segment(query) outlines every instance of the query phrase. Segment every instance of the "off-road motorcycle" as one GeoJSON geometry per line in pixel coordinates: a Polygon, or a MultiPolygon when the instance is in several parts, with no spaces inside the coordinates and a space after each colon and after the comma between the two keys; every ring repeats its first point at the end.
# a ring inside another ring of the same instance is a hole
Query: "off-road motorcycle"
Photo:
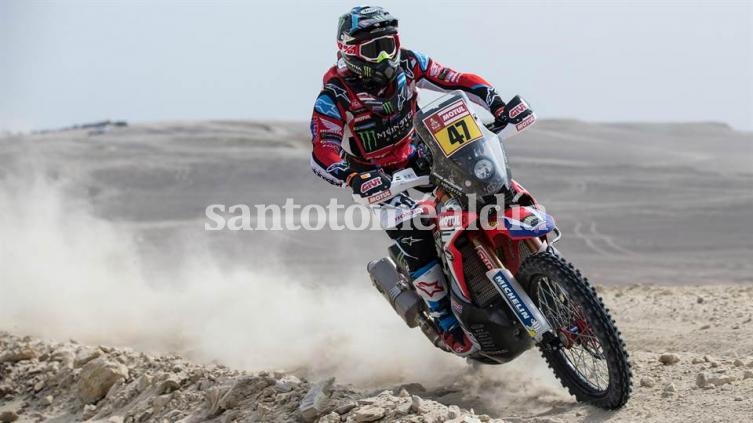
{"type": "MultiPolygon", "coordinates": [[[[512,179],[502,141],[530,127],[537,118],[526,102],[516,95],[508,104],[506,115],[510,122],[502,129],[484,125],[463,91],[452,91],[418,110],[413,122],[417,135],[430,154],[430,173],[419,177],[412,168],[393,173],[389,194],[379,193],[376,198],[355,199],[373,206],[386,205],[385,200],[420,186],[435,186],[431,195],[422,200],[422,213],[433,210],[433,228],[435,243],[450,289],[451,307],[461,324],[472,336],[479,349],[467,358],[475,363],[498,364],[509,362],[535,344],[565,388],[580,401],[607,409],[617,409],[627,402],[631,389],[631,370],[623,340],[602,300],[587,280],[553,245],[562,237],[554,220],[525,188],[512,179]],[[487,207],[502,202],[504,207],[487,207]]],[[[447,351],[423,301],[412,286],[399,248],[394,245],[389,249],[389,256],[369,263],[368,271],[375,286],[410,327],[419,327],[434,345],[447,351]]]]}

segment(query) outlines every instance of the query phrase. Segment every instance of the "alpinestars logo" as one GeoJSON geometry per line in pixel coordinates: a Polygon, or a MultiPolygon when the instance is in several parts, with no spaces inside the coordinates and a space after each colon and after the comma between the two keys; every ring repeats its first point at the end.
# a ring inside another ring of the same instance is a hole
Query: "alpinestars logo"
{"type": "Polygon", "coordinates": [[[422,241],[422,239],[410,237],[405,237],[407,238],[401,238],[400,241],[403,244],[407,244],[405,245],[411,246],[416,243],[422,241]]]}
{"type": "Polygon", "coordinates": [[[336,99],[341,97],[344,102],[349,103],[350,101],[346,90],[332,83],[328,83],[324,85],[324,89],[326,89],[330,91],[334,94],[336,99]]]}
{"type": "Polygon", "coordinates": [[[444,291],[444,287],[440,286],[439,281],[437,281],[430,283],[422,281],[417,283],[416,284],[416,288],[425,293],[430,297],[434,297],[435,295],[444,291]]]}
{"type": "Polygon", "coordinates": [[[412,69],[415,65],[415,61],[411,64],[408,59],[404,59],[402,60],[401,61],[401,67],[402,67],[405,74],[408,79],[413,80],[415,76],[413,72],[412,73],[412,69]]]}

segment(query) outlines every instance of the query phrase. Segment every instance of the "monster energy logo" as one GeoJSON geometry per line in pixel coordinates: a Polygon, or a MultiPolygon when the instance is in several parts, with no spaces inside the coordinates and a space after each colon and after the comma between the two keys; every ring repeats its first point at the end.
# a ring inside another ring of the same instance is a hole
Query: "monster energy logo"
{"type": "Polygon", "coordinates": [[[391,103],[390,102],[386,102],[384,103],[383,104],[383,108],[386,113],[392,113],[393,109],[393,107],[391,103]]]}
{"type": "Polygon", "coordinates": [[[358,131],[357,133],[363,145],[366,152],[369,152],[375,150],[377,146],[377,142],[376,133],[374,130],[367,130],[365,131],[358,131]]]}
{"type": "Polygon", "coordinates": [[[366,66],[364,66],[363,69],[363,75],[366,77],[370,77],[371,75],[372,70],[370,67],[366,66]]]}

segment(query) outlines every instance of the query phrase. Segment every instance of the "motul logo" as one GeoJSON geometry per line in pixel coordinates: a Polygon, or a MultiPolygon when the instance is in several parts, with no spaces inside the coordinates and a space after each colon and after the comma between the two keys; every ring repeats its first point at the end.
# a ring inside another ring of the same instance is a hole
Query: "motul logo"
{"type": "Polygon", "coordinates": [[[379,202],[388,198],[392,195],[390,190],[386,190],[386,191],[381,192],[370,197],[368,199],[369,204],[373,204],[374,203],[379,202]]]}
{"type": "Polygon", "coordinates": [[[468,112],[463,104],[461,104],[445,113],[442,114],[441,117],[444,122],[446,122],[459,115],[462,113],[468,112]]]}
{"type": "Polygon", "coordinates": [[[535,116],[532,114],[520,123],[516,125],[516,131],[520,131],[531,125],[535,120],[535,116]]]}
{"type": "Polygon", "coordinates": [[[442,217],[439,224],[440,228],[453,228],[456,226],[460,225],[461,223],[460,217],[455,215],[449,215],[451,216],[446,216],[442,217]]]}

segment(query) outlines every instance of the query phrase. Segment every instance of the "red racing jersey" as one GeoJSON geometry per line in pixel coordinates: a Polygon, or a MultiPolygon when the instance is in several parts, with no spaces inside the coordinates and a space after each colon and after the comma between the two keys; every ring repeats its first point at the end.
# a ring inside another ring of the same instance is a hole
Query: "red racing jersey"
{"type": "Polygon", "coordinates": [[[311,167],[316,174],[334,185],[343,186],[348,175],[353,172],[377,168],[393,171],[407,167],[415,148],[411,142],[414,134],[413,121],[417,107],[417,88],[423,88],[443,92],[459,89],[465,91],[471,100],[497,116],[504,110],[505,104],[492,86],[480,76],[470,73],[462,73],[449,68],[416,51],[400,49],[401,60],[396,78],[385,90],[387,94],[377,96],[356,88],[358,84],[341,62],[329,69],[324,75],[322,88],[316,100],[311,120],[312,146],[311,167]]]}

